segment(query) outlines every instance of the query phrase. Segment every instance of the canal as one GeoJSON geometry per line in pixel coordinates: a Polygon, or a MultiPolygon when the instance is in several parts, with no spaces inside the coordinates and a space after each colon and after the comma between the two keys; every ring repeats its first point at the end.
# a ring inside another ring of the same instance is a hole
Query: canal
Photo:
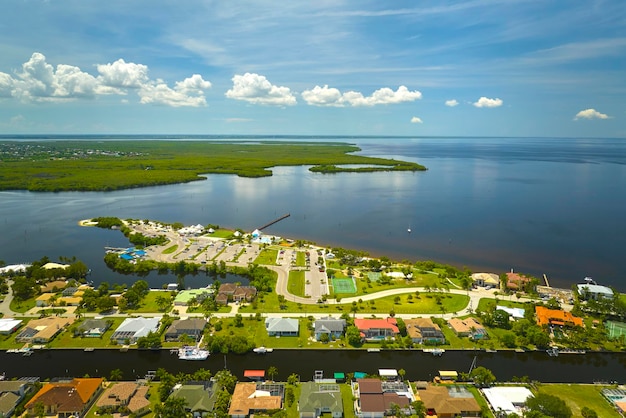
{"type": "Polygon", "coordinates": [[[299,374],[302,380],[311,380],[316,370],[322,370],[325,377],[332,377],[334,372],[350,373],[358,371],[374,374],[381,368],[404,369],[409,380],[430,380],[441,370],[455,370],[459,372],[468,372],[475,358],[475,366],[482,366],[491,370],[499,381],[509,381],[516,377],[528,376],[532,380],[550,383],[585,383],[618,381],[623,384],[626,377],[626,353],[608,353],[562,354],[557,357],[550,357],[544,352],[527,352],[501,351],[494,353],[479,351],[447,351],[440,357],[420,351],[382,351],[374,354],[363,350],[279,350],[263,355],[251,353],[244,355],[226,354],[214,354],[204,361],[181,361],[167,350],[151,351],[130,350],[126,353],[115,350],[97,350],[90,352],[79,350],[40,350],[29,356],[14,353],[0,352],[0,374],[5,373],[7,378],[26,376],[39,376],[43,379],[56,377],[109,376],[112,369],[122,369],[124,379],[132,379],[145,376],[148,371],[163,368],[174,374],[180,372],[191,373],[201,367],[214,372],[227,368],[242,381],[245,369],[267,369],[272,366],[278,369],[277,380],[284,380],[292,373],[299,374]]]}

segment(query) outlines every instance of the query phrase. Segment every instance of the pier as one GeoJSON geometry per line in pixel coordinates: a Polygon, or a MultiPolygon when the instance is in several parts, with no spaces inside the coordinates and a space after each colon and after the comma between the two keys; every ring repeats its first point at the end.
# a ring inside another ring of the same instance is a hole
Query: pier
{"type": "Polygon", "coordinates": [[[286,218],[290,217],[290,213],[288,213],[268,223],[261,227],[257,228],[260,232],[261,231],[270,226],[276,223],[281,221],[286,218]]]}
{"type": "Polygon", "coordinates": [[[547,275],[544,272],[543,276],[545,283],[546,286],[549,287],[550,287],[547,275]]]}

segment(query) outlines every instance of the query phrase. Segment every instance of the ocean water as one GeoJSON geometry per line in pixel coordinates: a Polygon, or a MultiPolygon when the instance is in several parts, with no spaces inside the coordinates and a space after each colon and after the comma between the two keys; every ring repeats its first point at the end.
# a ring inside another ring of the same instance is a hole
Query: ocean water
{"type": "Polygon", "coordinates": [[[372,255],[412,261],[430,259],[477,271],[501,272],[512,270],[539,276],[546,274],[552,285],[568,287],[589,275],[602,284],[626,291],[626,285],[621,266],[626,246],[626,139],[512,138],[345,138],[271,137],[277,139],[340,141],[358,144],[363,155],[387,157],[418,162],[428,167],[428,171],[415,173],[349,173],[328,175],[310,172],[307,167],[277,167],[270,178],[245,179],[230,175],[210,175],[206,181],[113,192],[32,193],[28,192],[0,192],[0,258],[9,264],[25,262],[42,257],[75,256],[92,267],[94,281],[133,281],[109,271],[102,261],[105,246],[122,246],[127,244],[119,232],[78,227],[77,220],[99,216],[150,219],[188,224],[207,223],[252,230],[288,212],[290,217],[268,228],[267,233],[298,239],[305,239],[324,245],[364,250],[372,255]]]}

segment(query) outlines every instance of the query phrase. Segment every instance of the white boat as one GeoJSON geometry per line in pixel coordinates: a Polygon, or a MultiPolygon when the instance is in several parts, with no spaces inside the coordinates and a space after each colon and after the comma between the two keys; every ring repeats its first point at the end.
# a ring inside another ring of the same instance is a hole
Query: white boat
{"type": "Polygon", "coordinates": [[[186,346],[179,349],[178,354],[178,358],[182,360],[206,360],[210,353],[208,350],[204,350],[197,347],[186,346]]]}
{"type": "Polygon", "coordinates": [[[559,354],[559,350],[557,347],[553,347],[551,348],[546,350],[547,354],[550,356],[557,357],[559,354]]]}
{"type": "Polygon", "coordinates": [[[253,352],[259,354],[264,354],[273,352],[273,349],[271,348],[267,348],[262,346],[253,349],[253,352]]]}
{"type": "Polygon", "coordinates": [[[424,351],[422,352],[430,353],[434,356],[441,356],[445,351],[444,349],[436,348],[426,348],[422,350],[424,351]]]}

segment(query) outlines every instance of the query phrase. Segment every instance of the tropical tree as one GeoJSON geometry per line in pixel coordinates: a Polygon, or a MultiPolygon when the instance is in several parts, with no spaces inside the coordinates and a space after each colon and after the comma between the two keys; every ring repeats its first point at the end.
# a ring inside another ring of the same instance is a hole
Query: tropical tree
{"type": "Polygon", "coordinates": [[[474,383],[480,386],[488,386],[497,380],[494,375],[489,369],[484,367],[480,366],[472,370],[470,374],[470,378],[474,381],[474,383]]]}
{"type": "Polygon", "coordinates": [[[425,418],[426,416],[426,409],[424,403],[421,401],[415,401],[411,403],[411,407],[413,408],[415,415],[419,418],[425,418]]]}
{"type": "Polygon", "coordinates": [[[275,375],[277,375],[278,371],[278,369],[274,366],[270,366],[267,372],[270,378],[270,380],[273,380],[275,375]]]}
{"type": "Polygon", "coordinates": [[[562,399],[553,395],[542,393],[540,393],[533,397],[529,397],[526,403],[527,408],[532,411],[540,412],[544,415],[554,418],[568,418],[572,417],[572,411],[562,399]]]}
{"type": "Polygon", "coordinates": [[[110,371],[110,380],[113,381],[118,381],[122,379],[123,375],[123,373],[121,369],[117,368],[110,371]]]}
{"type": "Polygon", "coordinates": [[[182,418],[191,417],[191,413],[186,411],[186,402],[184,398],[174,397],[169,397],[161,404],[155,405],[154,412],[155,412],[154,417],[157,418],[182,418]]]}

